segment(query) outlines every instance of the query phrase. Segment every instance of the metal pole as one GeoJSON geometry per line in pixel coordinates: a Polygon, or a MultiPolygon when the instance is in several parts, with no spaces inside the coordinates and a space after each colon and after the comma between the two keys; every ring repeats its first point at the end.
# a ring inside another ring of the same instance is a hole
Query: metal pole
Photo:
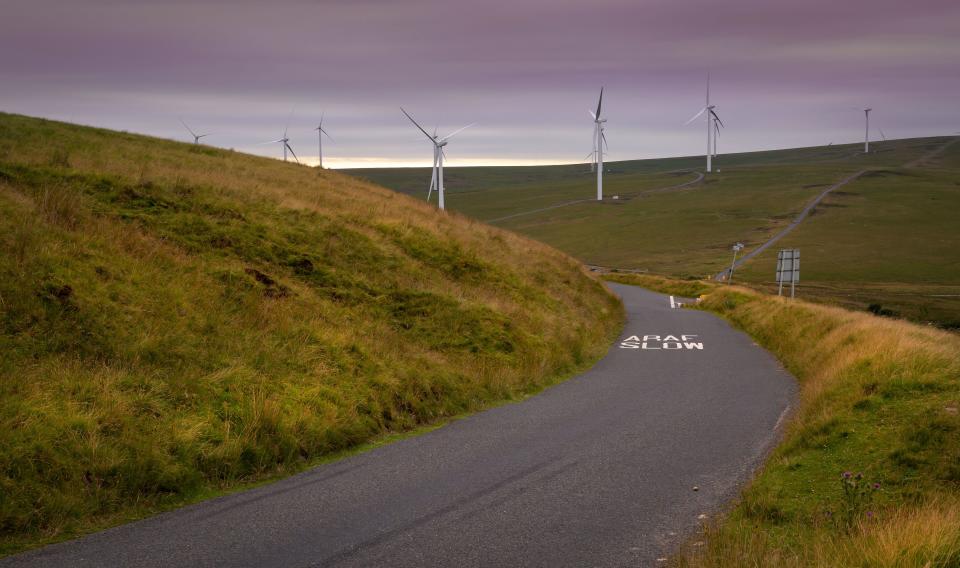
{"type": "Polygon", "coordinates": [[[598,122],[597,125],[596,147],[597,151],[597,200],[602,202],[603,194],[602,178],[603,172],[603,145],[602,147],[603,130],[602,123],[598,122]]]}
{"type": "Polygon", "coordinates": [[[318,148],[319,168],[321,169],[323,168],[322,161],[322,136],[323,132],[318,127],[318,148]]]}
{"type": "Polygon", "coordinates": [[[728,280],[728,284],[732,284],[733,277],[736,260],[738,250],[735,246],[734,248],[733,261],[732,260],[730,271],[730,275],[728,280]]]}
{"type": "Polygon", "coordinates": [[[438,187],[439,205],[439,209],[444,210],[445,208],[443,174],[443,151],[441,146],[438,150],[438,187]]]}

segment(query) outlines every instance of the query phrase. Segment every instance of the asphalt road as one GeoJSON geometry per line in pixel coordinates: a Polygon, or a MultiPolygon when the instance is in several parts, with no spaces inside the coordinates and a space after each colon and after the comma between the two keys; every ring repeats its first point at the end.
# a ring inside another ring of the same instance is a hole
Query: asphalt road
{"type": "Polygon", "coordinates": [[[669,297],[627,286],[611,285],[623,298],[630,317],[621,338],[591,370],[522,402],[501,406],[454,422],[442,428],[299,474],[277,483],[212,500],[76,540],[0,560],[0,566],[284,566],[484,566],[650,566],[696,530],[700,514],[712,515],[731,500],[772,445],[795,392],[794,381],[772,356],[718,318],[702,311],[671,308],[669,297]]]}

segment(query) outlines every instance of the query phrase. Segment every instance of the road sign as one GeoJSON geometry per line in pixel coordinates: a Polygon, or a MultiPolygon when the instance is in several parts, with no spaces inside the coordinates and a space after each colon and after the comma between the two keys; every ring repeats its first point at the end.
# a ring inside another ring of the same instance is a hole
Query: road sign
{"type": "Polygon", "coordinates": [[[778,295],[782,295],[783,286],[785,282],[789,282],[791,287],[791,297],[795,297],[795,284],[799,281],[800,273],[800,253],[799,249],[781,249],[778,254],[776,280],[779,284],[778,295]]]}

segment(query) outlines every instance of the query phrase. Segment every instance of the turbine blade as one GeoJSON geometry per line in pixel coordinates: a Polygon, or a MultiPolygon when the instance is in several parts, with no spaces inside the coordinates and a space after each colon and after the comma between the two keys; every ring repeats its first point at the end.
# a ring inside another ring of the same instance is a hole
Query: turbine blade
{"type": "Polygon", "coordinates": [[[284,140],[282,139],[278,139],[276,140],[275,140],[254,144],[255,146],[271,144],[280,142],[284,142],[284,140]]]}
{"type": "Polygon", "coordinates": [[[332,137],[323,129],[322,128],[318,128],[318,130],[328,137],[332,142],[334,141],[332,137]]]}
{"type": "Polygon", "coordinates": [[[602,130],[601,132],[601,136],[604,146],[609,150],[608,144],[606,139],[605,134],[602,130]]]}
{"type": "Polygon", "coordinates": [[[445,141],[448,140],[457,134],[477,124],[478,123],[472,123],[466,126],[465,126],[441,139],[441,141],[445,141]]]}
{"type": "Polygon", "coordinates": [[[588,109],[588,112],[592,118],[596,121],[597,117],[597,116],[592,110],[588,109]]]}
{"type": "Polygon", "coordinates": [[[602,86],[600,93],[597,109],[595,115],[595,117],[600,117],[601,115],[601,110],[603,94],[604,89],[602,86]]]}
{"type": "Polygon", "coordinates": [[[196,136],[196,135],[188,125],[181,119],[179,119],[181,123],[191,134],[191,135],[196,136]]]}
{"type": "Polygon", "coordinates": [[[436,144],[436,140],[427,133],[412,117],[409,113],[407,113],[401,106],[401,110],[414,125],[422,132],[433,142],[436,144]]]}
{"type": "Polygon", "coordinates": [[[292,119],[293,109],[291,109],[288,119],[285,126],[284,133],[283,137],[286,138],[290,121],[292,119]]]}
{"type": "Polygon", "coordinates": [[[687,125],[691,123],[704,113],[707,109],[708,108],[704,107],[696,114],[690,119],[683,124],[687,125]]]}
{"type": "Polygon", "coordinates": [[[721,127],[725,127],[722,122],[719,118],[717,114],[712,110],[711,109],[710,113],[716,121],[717,122],[718,122],[721,127]]]}
{"type": "Polygon", "coordinates": [[[299,161],[298,158],[292,148],[289,144],[285,142],[285,146],[290,152],[293,156],[299,165],[299,161]]]}

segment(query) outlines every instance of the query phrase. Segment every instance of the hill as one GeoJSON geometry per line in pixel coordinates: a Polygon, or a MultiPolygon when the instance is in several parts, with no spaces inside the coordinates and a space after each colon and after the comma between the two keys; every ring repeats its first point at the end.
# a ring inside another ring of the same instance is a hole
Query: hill
{"type": "Polygon", "coordinates": [[[572,258],[541,244],[341,174],[223,150],[0,113],[0,551],[9,552],[142,516],[248,483],[295,471],[331,453],[535,391],[584,367],[604,353],[622,320],[620,304],[572,258]]]}
{"type": "MultiPolygon", "coordinates": [[[[960,145],[953,136],[872,142],[870,155],[863,155],[862,144],[854,144],[723,155],[715,161],[719,170],[699,180],[704,160],[700,157],[611,162],[605,173],[605,196],[618,198],[595,202],[595,177],[586,165],[444,169],[450,191],[448,208],[551,244],[590,264],[686,278],[710,277],[730,265],[732,244],[742,241],[748,254],[788,224],[813,199],[826,188],[860,171],[867,172],[828,196],[799,228],[743,267],[736,277],[740,281],[771,291],[778,248],[801,248],[803,267],[800,294],[811,299],[890,314],[952,328],[960,327],[960,233],[950,212],[960,207],[960,145]]],[[[423,199],[429,179],[429,168],[351,170],[351,172],[423,199]]]]}

